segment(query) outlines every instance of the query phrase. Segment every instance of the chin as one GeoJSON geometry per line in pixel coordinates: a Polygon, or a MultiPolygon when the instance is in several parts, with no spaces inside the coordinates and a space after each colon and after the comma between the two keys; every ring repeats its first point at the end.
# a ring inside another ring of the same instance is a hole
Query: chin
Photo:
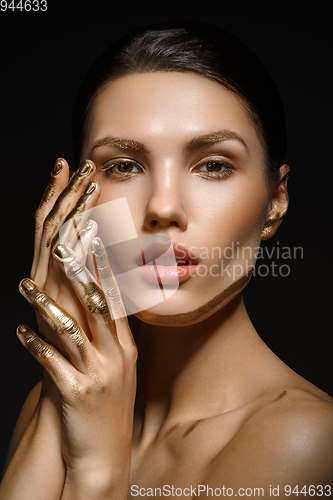
{"type": "Polygon", "coordinates": [[[201,322],[215,315],[218,322],[218,312],[227,313],[230,308],[225,308],[228,304],[235,303],[237,298],[241,299],[243,290],[251,278],[252,272],[246,275],[206,302],[201,301],[196,307],[193,303],[190,309],[188,304],[186,310],[183,303],[183,309],[181,312],[180,301],[176,301],[176,307],[173,307],[172,300],[168,299],[162,303],[150,308],[134,314],[138,319],[146,323],[159,326],[190,326],[201,322]]]}
{"type": "Polygon", "coordinates": [[[140,311],[133,313],[135,317],[148,324],[163,326],[181,326],[190,325],[199,322],[204,318],[201,314],[199,318],[194,318],[193,312],[201,309],[204,304],[208,303],[209,299],[205,301],[202,296],[200,301],[198,297],[193,298],[193,294],[183,294],[178,291],[172,296],[155,305],[140,311]]]}

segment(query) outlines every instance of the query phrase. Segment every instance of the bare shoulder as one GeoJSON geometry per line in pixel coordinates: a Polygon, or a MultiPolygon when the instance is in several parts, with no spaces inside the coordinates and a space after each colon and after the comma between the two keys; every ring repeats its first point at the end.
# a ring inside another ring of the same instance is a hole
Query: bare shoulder
{"type": "Polygon", "coordinates": [[[230,441],[220,452],[212,464],[206,479],[214,485],[224,480],[234,488],[242,486],[251,487],[259,486],[268,492],[270,485],[279,485],[283,489],[285,485],[329,485],[330,492],[333,488],[333,399],[310,384],[303,387],[290,385],[283,385],[274,389],[269,395],[264,404],[254,411],[230,441]]]}
{"type": "MultiPolygon", "coordinates": [[[[271,435],[275,436],[275,444],[282,449],[285,445],[290,450],[294,445],[302,455],[304,459],[306,454],[310,455],[317,450],[323,454],[326,449],[333,460],[333,399],[323,392],[309,384],[308,389],[292,386],[281,387],[274,398],[260,409],[253,417],[252,421],[248,422],[249,428],[253,425],[260,423],[263,435],[269,431],[271,435]]],[[[333,468],[333,461],[331,465],[333,468]]]]}
{"type": "Polygon", "coordinates": [[[265,446],[271,457],[270,462],[278,470],[283,471],[282,476],[289,483],[293,480],[297,485],[302,481],[306,484],[333,484],[333,399],[310,384],[303,388],[287,386],[269,403],[248,422],[248,433],[260,426],[257,432],[258,446],[265,446]]]}
{"type": "Polygon", "coordinates": [[[23,406],[15,426],[11,440],[6,460],[5,469],[6,469],[13,456],[18,445],[33,415],[35,411],[39,401],[41,391],[42,383],[41,381],[35,385],[28,395],[23,406]]]}

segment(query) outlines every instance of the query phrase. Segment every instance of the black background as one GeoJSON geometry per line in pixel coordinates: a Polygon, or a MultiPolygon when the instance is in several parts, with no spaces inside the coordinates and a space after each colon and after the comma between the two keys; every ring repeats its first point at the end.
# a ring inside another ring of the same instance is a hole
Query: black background
{"type": "MultiPolygon", "coordinates": [[[[20,344],[15,335],[16,326],[23,322],[35,328],[34,312],[17,291],[18,282],[29,274],[33,251],[33,217],[55,159],[62,155],[73,165],[70,131],[70,120],[73,103],[79,84],[94,58],[119,36],[136,27],[172,19],[201,20],[218,24],[238,36],[262,58],[278,84],[285,106],[288,129],[288,151],[286,161],[292,169],[289,185],[290,209],[276,236],[264,245],[270,249],[278,246],[303,247],[304,256],[291,260],[275,259],[276,264],[290,264],[291,270],[289,277],[254,277],[246,290],[246,303],[253,322],[262,338],[281,359],[301,375],[333,396],[331,302],[331,270],[332,98],[332,29],[333,9],[328,2],[274,2],[256,3],[228,2],[179,4],[176,9],[170,4],[116,4],[112,2],[65,2],[49,0],[47,13],[0,11],[1,83],[1,151],[1,298],[1,407],[0,468],[4,458],[16,419],[27,394],[41,376],[41,369],[20,344]]],[[[259,262],[270,265],[270,260],[259,262]]]]}

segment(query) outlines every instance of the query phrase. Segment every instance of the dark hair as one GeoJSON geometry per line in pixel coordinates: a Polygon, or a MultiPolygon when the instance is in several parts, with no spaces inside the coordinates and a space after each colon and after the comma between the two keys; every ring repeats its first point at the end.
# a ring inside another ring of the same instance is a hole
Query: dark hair
{"type": "Polygon", "coordinates": [[[175,71],[199,73],[215,80],[239,97],[249,112],[264,147],[266,168],[271,181],[275,183],[279,177],[278,167],[283,163],[286,150],[286,128],[283,108],[278,89],[264,64],[249,48],[238,39],[219,27],[205,23],[182,21],[176,21],[166,24],[160,24],[138,29],[124,36],[106,50],[93,64],[80,88],[74,110],[72,125],[75,158],[78,163],[87,123],[87,119],[92,102],[100,89],[108,82],[129,74],[159,71],[175,71]]]}

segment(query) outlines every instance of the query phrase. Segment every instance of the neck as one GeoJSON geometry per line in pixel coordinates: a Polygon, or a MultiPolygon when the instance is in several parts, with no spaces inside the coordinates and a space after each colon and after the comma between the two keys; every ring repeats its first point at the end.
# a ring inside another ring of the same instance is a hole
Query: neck
{"type": "Polygon", "coordinates": [[[154,436],[166,422],[171,423],[203,418],[234,409],[246,403],[252,396],[253,384],[250,380],[251,374],[255,375],[259,355],[266,347],[258,336],[248,316],[243,300],[243,296],[241,293],[219,311],[200,323],[183,327],[155,326],[133,318],[134,332],[139,351],[140,366],[135,414],[139,435],[154,436]]]}

